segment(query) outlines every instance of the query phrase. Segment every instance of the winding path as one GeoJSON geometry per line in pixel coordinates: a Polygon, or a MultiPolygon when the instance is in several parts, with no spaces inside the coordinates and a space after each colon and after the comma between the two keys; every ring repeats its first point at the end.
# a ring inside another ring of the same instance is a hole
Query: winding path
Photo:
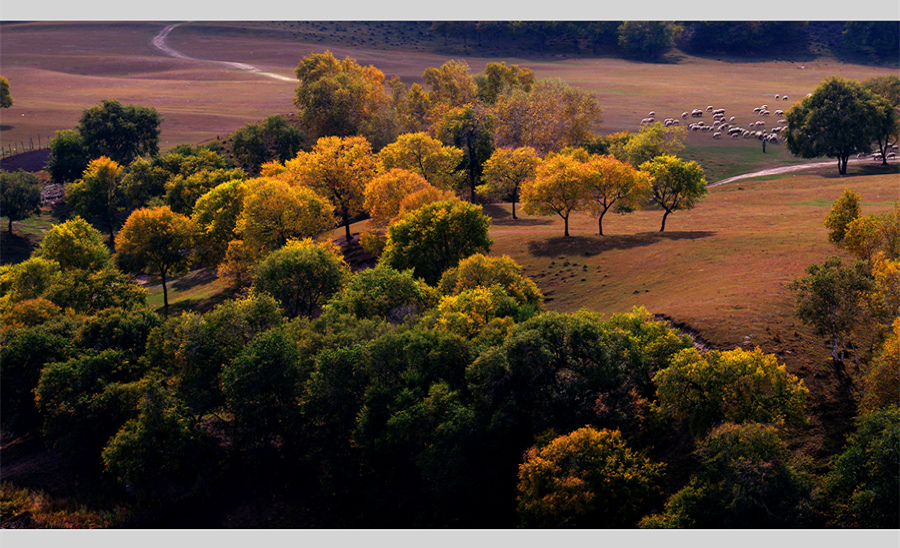
{"type": "Polygon", "coordinates": [[[170,32],[180,25],[181,23],[166,26],[163,30],[151,40],[151,44],[160,51],[169,56],[181,59],[202,61],[221,64],[232,68],[262,75],[274,79],[284,81],[295,82],[296,79],[269,72],[264,71],[253,65],[243,63],[197,59],[186,55],[170,47],[166,42],[166,38],[170,32]]]}
{"type": "MultiPolygon", "coordinates": [[[[836,160],[819,162],[797,165],[791,165],[768,169],[739,175],[724,179],[707,185],[710,188],[745,179],[763,176],[794,172],[821,167],[836,166],[836,160]]],[[[865,162],[872,163],[872,159],[855,159],[851,158],[848,163],[860,163],[865,162]]]]}

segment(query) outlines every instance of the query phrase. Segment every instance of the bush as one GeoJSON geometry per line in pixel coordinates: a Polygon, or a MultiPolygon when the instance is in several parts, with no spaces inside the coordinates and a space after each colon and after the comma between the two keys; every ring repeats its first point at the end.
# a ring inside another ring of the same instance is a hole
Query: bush
{"type": "Polygon", "coordinates": [[[329,301],[327,308],[339,313],[349,313],[361,318],[382,318],[397,323],[408,317],[414,317],[423,311],[436,305],[438,296],[435,290],[423,282],[414,279],[411,270],[400,272],[380,263],[374,268],[361,271],[352,276],[344,289],[338,293],[329,301]]]}

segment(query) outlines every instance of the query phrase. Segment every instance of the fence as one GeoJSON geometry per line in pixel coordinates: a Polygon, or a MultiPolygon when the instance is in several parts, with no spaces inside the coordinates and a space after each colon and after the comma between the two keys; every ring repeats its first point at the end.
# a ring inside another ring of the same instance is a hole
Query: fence
{"type": "Polygon", "coordinates": [[[23,153],[39,150],[48,149],[50,137],[46,136],[37,135],[36,139],[37,144],[34,137],[29,138],[27,142],[22,140],[9,142],[7,144],[0,146],[0,157],[4,158],[23,153]]]}

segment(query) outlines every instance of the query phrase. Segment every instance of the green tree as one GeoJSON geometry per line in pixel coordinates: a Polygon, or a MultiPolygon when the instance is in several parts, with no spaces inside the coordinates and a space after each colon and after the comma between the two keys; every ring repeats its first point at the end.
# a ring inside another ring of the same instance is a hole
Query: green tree
{"type": "Polygon", "coordinates": [[[166,205],[155,208],[143,208],[135,211],[129,216],[117,237],[117,248],[116,261],[127,270],[142,270],[150,274],[159,275],[162,283],[164,300],[164,309],[168,314],[167,278],[187,271],[191,258],[189,252],[193,245],[195,226],[188,217],[172,212],[166,205]]]}
{"type": "Polygon", "coordinates": [[[687,162],[671,155],[662,155],[640,165],[640,170],[649,174],[652,179],[652,202],[665,210],[661,226],[660,232],[664,231],[667,216],[674,211],[692,209],[708,191],[702,167],[694,161],[687,162]]]}
{"type": "Polygon", "coordinates": [[[882,105],[882,109],[890,106],[897,114],[893,116],[886,112],[882,113],[880,119],[884,125],[878,133],[876,140],[878,145],[878,150],[881,154],[882,164],[886,166],[888,154],[892,146],[897,144],[900,139],[900,100],[900,78],[896,75],[888,75],[870,78],[861,84],[871,92],[887,100],[887,105],[882,105]]]}
{"type": "Polygon", "coordinates": [[[872,93],[857,82],[836,76],[825,80],[807,97],[786,112],[787,128],[784,133],[787,146],[791,153],[804,158],[827,157],[837,158],[839,175],[845,175],[849,157],[858,153],[869,153],[872,149],[872,144],[889,124],[885,122],[892,116],[896,125],[897,112],[884,99],[872,93]]]}
{"type": "Polygon", "coordinates": [[[412,269],[417,277],[423,278],[427,284],[435,284],[446,269],[456,265],[464,258],[479,252],[488,253],[493,242],[489,236],[490,219],[483,214],[479,206],[454,200],[433,203],[404,215],[387,229],[388,239],[381,260],[387,265],[398,270],[412,269]]]}
{"type": "Polygon", "coordinates": [[[144,355],[147,339],[151,330],[161,325],[162,321],[156,313],[146,309],[128,310],[109,308],[98,311],[94,316],[87,317],[78,329],[75,335],[75,342],[81,348],[99,351],[110,349],[118,349],[124,351],[130,359],[137,359],[144,355]]]}
{"type": "Polygon", "coordinates": [[[690,423],[691,430],[698,435],[704,434],[716,425],[724,422],[741,423],[745,422],[778,423],[789,421],[801,423],[805,421],[805,404],[808,391],[801,380],[785,371],[785,365],[779,365],[774,355],[766,355],[758,348],[751,352],[737,348],[732,351],[711,351],[701,355],[696,349],[685,350],[674,356],[669,367],[661,370],[653,377],[661,407],[665,412],[690,423]]]}
{"type": "Polygon", "coordinates": [[[479,195],[496,198],[509,198],[512,204],[512,218],[517,220],[515,205],[519,198],[519,192],[522,185],[533,178],[541,161],[533,147],[521,147],[516,149],[500,148],[496,149],[484,165],[483,179],[485,183],[475,188],[479,195]]]}
{"type": "Polygon", "coordinates": [[[228,181],[218,185],[200,197],[195,204],[191,218],[197,227],[196,242],[198,254],[202,260],[216,266],[224,260],[228,243],[236,238],[236,229],[239,217],[242,211],[244,200],[249,192],[250,185],[245,181],[238,179],[228,181]]]}
{"type": "Polygon", "coordinates": [[[839,257],[828,258],[822,265],[814,264],[806,268],[807,276],[796,279],[787,287],[796,293],[795,312],[802,322],[813,327],[817,334],[828,337],[835,374],[843,381],[847,380],[844,363],[848,347],[852,347],[853,332],[865,311],[864,295],[871,289],[872,283],[866,274],[866,266],[861,260],[845,267],[839,257]]]}
{"type": "Polygon", "coordinates": [[[0,108],[10,108],[13,104],[13,98],[10,93],[10,87],[8,79],[4,77],[0,76],[0,108]]]}
{"type": "Polygon", "coordinates": [[[660,121],[642,127],[637,134],[630,134],[627,139],[619,142],[614,141],[610,143],[609,152],[618,159],[637,167],[645,162],[662,155],[670,155],[674,156],[683,149],[686,132],[684,128],[677,126],[665,127],[660,121]]]}
{"type": "Polygon", "coordinates": [[[84,139],[76,130],[59,130],[49,142],[50,156],[46,169],[50,175],[53,182],[59,184],[80,178],[89,164],[90,158],[84,139]]]}
{"type": "Polygon", "coordinates": [[[276,299],[291,318],[300,315],[310,316],[341,289],[349,277],[350,271],[339,250],[329,242],[318,244],[308,239],[289,241],[284,247],[271,253],[258,265],[252,286],[254,290],[267,293],[276,299]]]}
{"type": "Polygon", "coordinates": [[[900,408],[895,404],[886,408],[858,417],[855,431],[849,437],[846,449],[834,458],[825,482],[826,493],[834,508],[834,525],[841,527],[884,528],[896,529],[900,523],[900,481],[897,471],[900,466],[900,408]]]}
{"type": "Polygon", "coordinates": [[[14,172],[0,171],[0,207],[2,207],[2,214],[8,218],[8,233],[12,235],[12,225],[14,221],[22,221],[40,213],[42,184],[34,174],[20,170],[14,172]]]}
{"type": "Polygon", "coordinates": [[[89,220],[96,220],[108,230],[110,243],[114,249],[115,237],[115,230],[120,222],[120,215],[124,210],[122,197],[119,191],[120,182],[124,174],[123,168],[115,161],[107,157],[103,156],[90,162],[82,177],[67,187],[66,192],[66,200],[73,208],[77,214],[89,220]]]}
{"type": "Polygon", "coordinates": [[[165,202],[173,211],[185,215],[190,215],[197,201],[201,196],[219,185],[228,181],[243,180],[246,174],[241,168],[227,170],[222,169],[212,170],[205,169],[186,175],[176,175],[167,180],[164,186],[166,191],[165,202]]]}
{"type": "Polygon", "coordinates": [[[628,55],[646,60],[656,60],[666,52],[674,43],[675,38],[680,34],[682,28],[674,23],[662,21],[625,21],[618,27],[618,44],[628,55]]]}
{"type": "Polygon", "coordinates": [[[272,161],[284,162],[296,156],[305,143],[306,137],[303,131],[289,122],[283,115],[273,115],[268,117],[261,122],[248,124],[231,134],[232,144],[232,152],[237,161],[246,172],[251,175],[258,175],[261,167],[265,162],[272,161]]]}
{"type": "Polygon", "coordinates": [[[509,257],[505,255],[501,257],[490,257],[477,253],[461,260],[457,266],[448,268],[442,275],[437,288],[445,295],[456,295],[464,291],[481,287],[490,287],[496,284],[500,286],[506,294],[513,298],[520,304],[538,307],[542,304],[543,296],[540,291],[532,280],[522,275],[522,267],[509,257]]]}
{"type": "Polygon", "coordinates": [[[669,498],[663,513],[646,517],[640,523],[641,528],[716,528],[720,529],[781,528],[816,526],[815,506],[811,498],[814,482],[810,474],[804,471],[793,457],[773,426],[753,423],[736,425],[728,423],[715,428],[694,452],[699,462],[699,469],[687,485],[669,498]]]}
{"type": "Polygon", "coordinates": [[[851,222],[861,215],[860,201],[861,197],[850,189],[846,187],[842,194],[832,205],[831,209],[824,222],[825,226],[829,231],[829,240],[836,245],[842,245],[847,229],[851,222]]]}
{"type": "Polygon", "coordinates": [[[484,162],[488,159],[494,150],[493,139],[493,131],[496,123],[495,118],[485,107],[479,104],[467,104],[462,106],[450,109],[440,120],[437,127],[438,138],[446,144],[455,146],[464,152],[463,161],[460,167],[465,170],[470,192],[470,199],[474,200],[476,188],[479,184],[484,162]]]}
{"type": "Polygon", "coordinates": [[[106,99],[101,104],[84,110],[77,126],[77,130],[84,140],[85,146],[90,158],[108,157],[121,164],[129,164],[136,156],[147,155],[153,156],[158,154],[160,126],[162,119],[154,108],[131,105],[123,105],[116,100],[106,99]]]}
{"type": "Polygon", "coordinates": [[[295,91],[294,104],[298,109],[300,121],[311,130],[315,137],[366,135],[375,131],[375,123],[381,111],[387,107],[388,101],[384,88],[384,74],[372,65],[360,66],[355,59],[348,57],[341,61],[337,60],[329,50],[319,54],[313,53],[303,58],[294,71],[299,83],[295,91]]]}
{"type": "Polygon", "coordinates": [[[32,257],[22,262],[12,265],[0,265],[0,300],[3,304],[4,308],[10,304],[29,299],[41,297],[59,276],[60,266],[58,262],[40,257],[32,257]]]}
{"type": "Polygon", "coordinates": [[[64,271],[54,278],[44,293],[44,297],[62,308],[70,308],[82,314],[93,314],[103,309],[112,307],[130,309],[146,305],[147,290],[140,286],[137,282],[111,265],[97,271],[75,269],[64,271]]]}
{"type": "Polygon", "coordinates": [[[56,224],[47,231],[40,245],[38,253],[42,258],[57,261],[62,269],[80,269],[96,271],[110,265],[111,253],[103,241],[102,234],[96,229],[79,216],[60,224],[56,224]]]}
{"type": "Polygon", "coordinates": [[[526,92],[530,92],[533,88],[535,81],[535,76],[533,70],[513,64],[508,67],[505,62],[491,62],[486,65],[484,74],[475,76],[476,92],[477,98],[487,104],[494,104],[498,97],[515,89],[521,89],[526,92]]]}
{"type": "Polygon", "coordinates": [[[380,262],[375,268],[366,269],[354,274],[342,291],[336,294],[328,303],[326,309],[341,313],[352,314],[360,318],[382,318],[394,322],[399,322],[410,316],[414,316],[436,305],[438,296],[434,289],[423,282],[414,278],[411,270],[398,271],[380,262]]]}
{"type": "Polygon", "coordinates": [[[567,527],[620,528],[633,527],[660,496],[664,465],[652,462],[648,458],[629,449],[619,431],[585,427],[555,439],[543,447],[533,447],[527,451],[518,473],[518,514],[523,526],[559,528],[567,527]]]}

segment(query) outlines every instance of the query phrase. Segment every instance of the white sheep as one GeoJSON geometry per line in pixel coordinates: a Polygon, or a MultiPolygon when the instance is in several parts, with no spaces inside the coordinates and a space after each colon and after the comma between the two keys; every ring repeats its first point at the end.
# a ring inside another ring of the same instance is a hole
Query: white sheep
{"type": "Polygon", "coordinates": [[[712,105],[708,105],[710,106],[707,106],[706,110],[711,112],[712,110],[713,112],[714,108],[712,105]]]}
{"type": "Polygon", "coordinates": [[[775,94],[775,99],[776,101],[780,99],[780,95],[779,94],[775,94]]]}
{"type": "Polygon", "coordinates": [[[774,113],[777,116],[782,116],[784,113],[784,111],[779,109],[780,110],[775,110],[774,113]]]}
{"type": "Polygon", "coordinates": [[[721,132],[716,132],[713,134],[713,138],[716,139],[717,139],[721,138],[722,134],[721,132]]]}
{"type": "Polygon", "coordinates": [[[655,111],[650,111],[648,115],[650,117],[656,116],[655,115],[655,111]]]}
{"type": "Polygon", "coordinates": [[[687,118],[689,114],[689,113],[685,111],[685,113],[684,111],[681,117],[683,118],[687,118]]]}
{"type": "Polygon", "coordinates": [[[786,95],[785,94],[782,98],[783,101],[787,101],[788,100],[788,96],[786,95]]]}
{"type": "Polygon", "coordinates": [[[731,116],[729,120],[729,122],[734,123],[736,121],[736,117],[735,116],[731,116]]]}

